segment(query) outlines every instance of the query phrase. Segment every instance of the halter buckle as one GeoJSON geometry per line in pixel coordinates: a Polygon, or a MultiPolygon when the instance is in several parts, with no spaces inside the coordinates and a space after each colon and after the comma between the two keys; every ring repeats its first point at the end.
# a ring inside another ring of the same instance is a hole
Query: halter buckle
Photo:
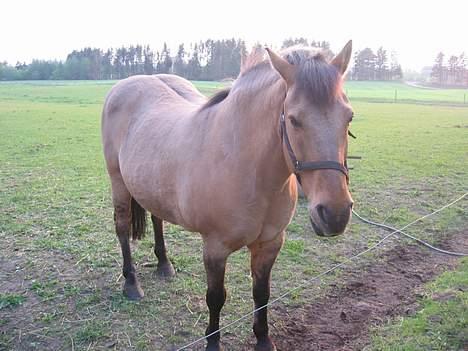
{"type": "Polygon", "coordinates": [[[302,171],[300,170],[302,169],[300,161],[296,160],[294,162],[294,167],[296,172],[302,171]]]}

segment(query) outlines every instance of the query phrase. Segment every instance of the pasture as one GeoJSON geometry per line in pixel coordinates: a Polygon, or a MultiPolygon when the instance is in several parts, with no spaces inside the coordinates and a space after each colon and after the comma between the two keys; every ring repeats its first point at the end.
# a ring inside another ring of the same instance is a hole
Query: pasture
{"type": "MultiPolygon", "coordinates": [[[[115,82],[0,82],[0,350],[174,350],[203,335],[206,325],[205,280],[199,235],[187,232],[175,225],[167,224],[165,236],[169,255],[178,274],[172,281],[164,282],[154,277],[155,263],[151,233],[133,246],[138,275],[147,296],[138,303],[128,301],[122,296],[121,253],[113,226],[110,187],[103,159],[100,140],[100,115],[105,94],[115,82]]],[[[350,140],[350,154],[363,156],[361,161],[351,160],[351,188],[357,212],[371,219],[399,227],[444,205],[468,190],[468,105],[463,105],[463,91],[421,89],[398,83],[348,82],[346,87],[355,111],[351,130],[359,138],[350,140]],[[399,103],[392,103],[395,88],[398,92],[399,103]]],[[[433,307],[423,328],[419,321],[400,323],[398,314],[382,315],[379,322],[364,319],[364,332],[360,335],[368,350],[427,350],[461,350],[466,339],[467,293],[467,260],[461,266],[444,257],[430,261],[434,253],[421,249],[417,256],[419,262],[432,262],[432,266],[420,266],[421,271],[430,273],[407,287],[407,293],[413,295],[415,286],[426,301],[414,300],[411,305],[416,310],[431,303],[432,292],[453,293],[446,306],[433,307]],[[425,288],[421,285],[441,271],[445,263],[457,270],[425,288]],[[400,334],[418,342],[415,348],[401,348],[400,334]],[[453,333],[443,328],[441,320],[452,322],[453,333]],[[378,326],[368,331],[371,323],[378,326]]],[[[353,219],[346,235],[328,240],[314,235],[307,216],[306,202],[300,200],[295,218],[288,228],[287,240],[273,269],[272,298],[307,281],[319,273],[376,243],[385,233],[353,219]]],[[[270,309],[271,334],[280,350],[298,344],[314,321],[309,306],[350,285],[344,281],[397,257],[401,247],[410,244],[406,239],[392,239],[380,249],[302,289],[295,291],[270,309]]],[[[466,199],[420,224],[408,228],[408,232],[430,242],[467,252],[468,203],[466,199]]],[[[221,326],[252,310],[248,252],[241,250],[230,257],[226,277],[228,298],[222,313],[221,326]]],[[[252,350],[251,317],[224,332],[223,342],[228,350],[252,350]]],[[[329,325],[331,339],[319,339],[310,349],[335,350],[340,343],[356,345],[352,337],[340,342],[329,325]]],[[[220,87],[220,83],[195,82],[207,96],[220,87]]],[[[200,343],[191,350],[202,350],[204,345],[200,343]]]]}

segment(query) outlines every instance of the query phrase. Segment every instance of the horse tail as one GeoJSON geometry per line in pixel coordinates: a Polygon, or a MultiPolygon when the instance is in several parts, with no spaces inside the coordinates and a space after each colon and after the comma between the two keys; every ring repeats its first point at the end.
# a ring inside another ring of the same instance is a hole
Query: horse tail
{"type": "Polygon", "coordinates": [[[131,203],[131,228],[130,232],[133,240],[137,240],[143,238],[146,230],[146,212],[144,208],[140,206],[136,200],[132,196],[131,203]]]}

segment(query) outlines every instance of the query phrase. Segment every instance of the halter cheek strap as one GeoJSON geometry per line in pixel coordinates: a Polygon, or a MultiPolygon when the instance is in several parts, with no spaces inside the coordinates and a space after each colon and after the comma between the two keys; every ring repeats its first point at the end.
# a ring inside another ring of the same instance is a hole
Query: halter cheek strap
{"type": "Polygon", "coordinates": [[[284,141],[290,158],[293,164],[294,168],[294,172],[300,184],[301,182],[300,175],[299,173],[304,171],[326,169],[331,169],[339,171],[344,174],[348,184],[349,182],[349,176],[348,169],[345,161],[345,165],[335,161],[299,161],[295,155],[290,142],[287,132],[284,111],[280,115],[280,132],[282,141],[284,141]]]}

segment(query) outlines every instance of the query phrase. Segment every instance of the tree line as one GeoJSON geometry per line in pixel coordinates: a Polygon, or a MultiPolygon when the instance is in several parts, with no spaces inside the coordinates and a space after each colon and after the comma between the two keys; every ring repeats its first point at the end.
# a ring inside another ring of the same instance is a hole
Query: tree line
{"type": "Polygon", "coordinates": [[[399,80],[403,78],[402,66],[399,64],[395,53],[391,53],[390,58],[386,50],[381,47],[374,53],[371,48],[366,48],[355,53],[354,58],[354,65],[351,71],[350,78],[354,80],[377,80],[381,81],[394,80],[399,80]]]}
{"type": "Polygon", "coordinates": [[[208,40],[190,44],[187,49],[184,44],[180,44],[174,56],[165,42],[161,50],[155,52],[148,46],[139,45],[105,50],[94,48],[87,48],[80,50],[76,50],[69,54],[64,62],[58,61],[34,60],[29,64],[19,62],[14,66],[10,66],[6,62],[0,63],[0,80],[88,80],[121,79],[134,75],[141,74],[174,73],[192,80],[217,80],[237,76],[240,69],[241,56],[246,54],[246,46],[243,40],[230,39],[226,40],[208,40]]]}
{"type": "Polygon", "coordinates": [[[451,86],[468,87],[468,58],[463,52],[458,56],[453,55],[449,57],[447,62],[445,62],[445,54],[440,51],[436,57],[435,62],[432,68],[431,75],[431,80],[433,84],[440,86],[451,86]]]}
{"type": "MultiPolygon", "coordinates": [[[[65,61],[34,60],[29,64],[19,62],[14,66],[9,65],[5,62],[0,63],[0,80],[93,80],[122,79],[133,75],[142,74],[173,73],[191,80],[221,80],[227,78],[234,78],[239,74],[241,59],[247,52],[245,41],[238,39],[216,40],[209,39],[187,45],[183,43],[179,44],[176,52],[172,53],[165,42],[160,50],[155,51],[149,46],[138,45],[104,50],[96,48],[85,48],[81,50],[75,50],[68,55],[65,61]]],[[[402,79],[401,66],[397,63],[395,55],[391,55],[390,63],[388,59],[387,51],[380,47],[375,55],[371,49],[367,48],[356,53],[354,57],[354,66],[349,75],[349,79],[362,80],[381,80],[402,79]]],[[[309,40],[305,38],[288,38],[282,42],[282,49],[295,45],[302,45],[323,48],[329,57],[333,56],[328,41],[309,40]]]]}

